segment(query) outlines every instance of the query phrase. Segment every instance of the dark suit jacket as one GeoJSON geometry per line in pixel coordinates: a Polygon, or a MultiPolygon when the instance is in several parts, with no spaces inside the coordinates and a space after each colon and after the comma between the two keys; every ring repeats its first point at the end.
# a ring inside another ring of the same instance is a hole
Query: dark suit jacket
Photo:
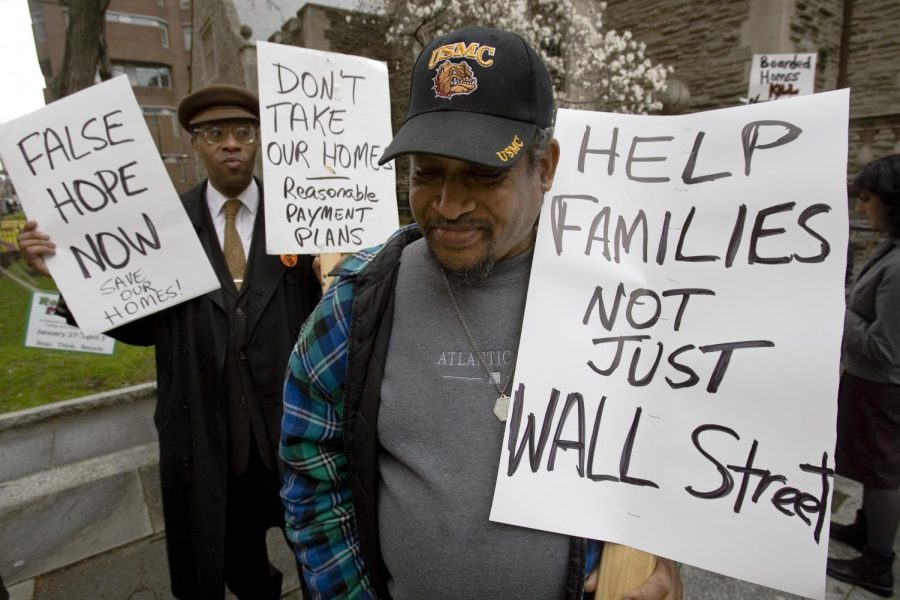
{"type": "MultiPolygon", "coordinates": [[[[179,597],[222,598],[224,593],[224,548],[226,484],[228,472],[227,429],[223,371],[229,328],[222,288],[108,332],[122,342],[141,345],[155,344],[158,385],[155,419],[160,445],[160,471],[172,590],[179,597]]],[[[260,185],[260,200],[244,284],[248,295],[246,349],[257,395],[256,401],[262,408],[276,457],[282,413],[282,388],[287,361],[300,327],[322,294],[308,256],[301,256],[294,267],[285,266],[278,255],[266,255],[262,190],[260,185]]],[[[208,224],[204,182],[182,196],[182,202],[204,248],[214,265],[223,261],[213,259],[222,251],[215,231],[208,224]]],[[[229,276],[217,268],[220,279],[229,276]]]]}

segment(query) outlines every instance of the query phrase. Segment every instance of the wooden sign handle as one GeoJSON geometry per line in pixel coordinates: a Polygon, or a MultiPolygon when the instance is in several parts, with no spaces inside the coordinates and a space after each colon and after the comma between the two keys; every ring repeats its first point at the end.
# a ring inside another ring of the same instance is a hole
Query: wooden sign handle
{"type": "Polygon", "coordinates": [[[328,276],[328,273],[344,258],[344,254],[338,253],[326,253],[319,255],[320,273],[320,282],[323,292],[328,288],[333,278],[328,276]]]}
{"type": "Polygon", "coordinates": [[[621,600],[626,592],[639,588],[643,585],[656,568],[657,557],[630,547],[612,543],[605,543],[602,553],[598,585],[594,596],[595,600],[621,600]]]}

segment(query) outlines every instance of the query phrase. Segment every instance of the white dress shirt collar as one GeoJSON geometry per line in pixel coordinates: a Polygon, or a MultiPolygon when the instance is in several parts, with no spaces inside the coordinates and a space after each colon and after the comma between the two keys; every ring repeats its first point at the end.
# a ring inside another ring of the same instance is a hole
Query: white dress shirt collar
{"type": "MultiPolygon", "coordinates": [[[[206,199],[211,215],[215,218],[220,216],[224,220],[224,205],[227,200],[231,199],[220,192],[209,183],[206,188],[206,199]]],[[[247,209],[251,215],[255,216],[258,208],[259,198],[259,190],[254,178],[248,187],[236,197],[242,202],[243,208],[247,209]]]]}

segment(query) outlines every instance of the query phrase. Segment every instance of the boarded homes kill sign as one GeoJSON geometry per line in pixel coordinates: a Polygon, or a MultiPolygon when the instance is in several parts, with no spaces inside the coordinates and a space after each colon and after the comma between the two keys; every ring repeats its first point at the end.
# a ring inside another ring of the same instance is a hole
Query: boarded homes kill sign
{"type": "Polygon", "coordinates": [[[803,54],[755,54],[752,60],[749,78],[748,99],[750,103],[762,102],[810,94],[814,93],[816,68],[816,53],[805,53],[803,54]]]}
{"type": "Polygon", "coordinates": [[[845,178],[848,92],[837,92],[677,117],[654,117],[559,110],[555,126],[562,152],[554,185],[545,197],[529,287],[512,400],[491,516],[492,520],[620,543],[703,568],[813,598],[824,597],[833,458],[848,226],[845,178]]]}

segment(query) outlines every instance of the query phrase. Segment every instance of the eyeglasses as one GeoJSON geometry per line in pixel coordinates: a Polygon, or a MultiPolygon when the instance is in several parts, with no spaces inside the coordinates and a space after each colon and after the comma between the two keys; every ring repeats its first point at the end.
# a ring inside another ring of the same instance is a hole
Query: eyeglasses
{"type": "Polygon", "coordinates": [[[192,132],[196,135],[201,134],[208,144],[212,145],[220,143],[228,137],[229,132],[233,135],[236,141],[243,144],[250,144],[255,142],[257,138],[257,127],[250,124],[243,124],[230,126],[222,125],[208,125],[196,128],[192,132]]]}

